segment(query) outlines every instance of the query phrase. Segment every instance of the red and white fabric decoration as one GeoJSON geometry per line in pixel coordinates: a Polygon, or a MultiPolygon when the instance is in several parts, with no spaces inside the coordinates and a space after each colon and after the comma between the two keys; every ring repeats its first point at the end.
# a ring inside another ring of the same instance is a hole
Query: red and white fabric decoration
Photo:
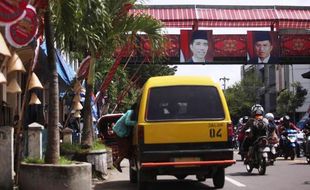
{"type": "Polygon", "coordinates": [[[20,48],[29,44],[33,39],[36,35],[38,30],[38,20],[36,12],[34,7],[30,5],[27,5],[26,11],[26,15],[20,20],[13,24],[7,25],[6,26],[5,31],[5,35],[8,42],[13,46],[17,48],[20,48]]]}

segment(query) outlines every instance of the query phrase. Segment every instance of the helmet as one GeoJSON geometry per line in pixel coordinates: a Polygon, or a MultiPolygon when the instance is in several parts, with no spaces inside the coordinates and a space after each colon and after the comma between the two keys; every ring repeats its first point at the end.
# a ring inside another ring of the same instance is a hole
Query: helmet
{"type": "Polygon", "coordinates": [[[286,114],[283,118],[283,122],[289,122],[290,121],[290,117],[287,115],[286,114]]]}
{"type": "Polygon", "coordinates": [[[274,115],[271,113],[267,113],[265,116],[265,118],[271,121],[275,120],[274,119],[274,115]]]}
{"type": "Polygon", "coordinates": [[[304,129],[305,128],[309,128],[310,126],[310,118],[307,118],[305,121],[304,129]]]}
{"type": "Polygon", "coordinates": [[[269,120],[267,118],[263,118],[263,122],[268,125],[269,124],[269,120]]]}
{"type": "Polygon", "coordinates": [[[249,120],[249,117],[248,116],[244,116],[242,119],[242,121],[244,124],[248,122],[247,121],[249,120]]]}
{"type": "Polygon", "coordinates": [[[251,109],[251,113],[253,116],[258,115],[263,115],[264,113],[264,109],[260,104],[257,104],[253,105],[251,109]]]}

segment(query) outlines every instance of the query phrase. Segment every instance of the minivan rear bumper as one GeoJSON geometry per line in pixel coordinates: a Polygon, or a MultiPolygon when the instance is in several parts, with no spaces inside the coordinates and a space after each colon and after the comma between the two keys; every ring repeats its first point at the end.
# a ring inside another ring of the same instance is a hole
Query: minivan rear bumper
{"type": "Polygon", "coordinates": [[[196,161],[178,162],[151,162],[143,163],[141,164],[141,168],[155,168],[159,167],[172,166],[176,167],[181,166],[218,166],[224,166],[226,167],[236,163],[236,161],[234,160],[217,160],[213,161],[196,161]]]}
{"type": "Polygon", "coordinates": [[[171,149],[166,144],[166,150],[164,149],[151,150],[147,148],[142,146],[139,152],[138,160],[138,164],[140,168],[149,168],[149,169],[157,167],[189,167],[194,166],[209,167],[213,166],[220,167],[227,167],[237,162],[233,158],[233,148],[226,148],[222,147],[222,148],[217,147],[216,149],[206,149],[205,147],[199,146],[192,146],[192,149],[181,149],[179,145],[175,150],[171,149]]]}
{"type": "Polygon", "coordinates": [[[189,144],[183,143],[185,144],[173,144],[151,145],[144,145],[137,147],[138,151],[137,152],[142,162],[164,162],[169,161],[173,158],[182,157],[198,157],[202,160],[206,161],[215,160],[233,160],[233,149],[228,146],[227,143],[195,143],[189,144]]]}
{"type": "Polygon", "coordinates": [[[212,177],[217,170],[221,168],[225,168],[231,166],[237,162],[233,159],[233,150],[229,148],[223,148],[221,149],[210,149],[178,150],[144,151],[140,152],[137,161],[137,169],[147,172],[150,174],[157,175],[200,175],[208,177],[212,177]]]}

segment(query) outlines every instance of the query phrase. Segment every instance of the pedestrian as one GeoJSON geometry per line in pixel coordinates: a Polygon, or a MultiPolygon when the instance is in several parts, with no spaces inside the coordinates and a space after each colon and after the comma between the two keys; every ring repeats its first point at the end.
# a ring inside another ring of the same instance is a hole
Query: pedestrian
{"type": "Polygon", "coordinates": [[[119,148],[117,157],[113,164],[113,165],[119,172],[123,172],[120,165],[123,159],[125,158],[129,159],[130,158],[132,143],[132,127],[136,125],[136,113],[135,109],[137,104],[133,104],[131,108],[119,119],[113,127],[113,130],[117,136],[117,143],[119,148]]]}

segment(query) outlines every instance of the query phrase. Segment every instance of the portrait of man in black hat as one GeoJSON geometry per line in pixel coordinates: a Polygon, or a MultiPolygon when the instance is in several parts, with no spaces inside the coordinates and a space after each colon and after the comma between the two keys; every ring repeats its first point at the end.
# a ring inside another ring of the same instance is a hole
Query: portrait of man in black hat
{"type": "Polygon", "coordinates": [[[275,64],[278,63],[278,55],[277,55],[272,51],[275,49],[275,45],[273,39],[271,38],[272,36],[272,32],[266,31],[254,31],[256,32],[252,32],[253,42],[254,55],[248,62],[251,64],[264,64],[271,63],[275,64]]]}
{"type": "Polygon", "coordinates": [[[189,43],[189,47],[191,52],[191,56],[190,59],[187,60],[188,63],[194,63],[196,62],[201,63],[205,63],[207,62],[206,58],[209,48],[209,40],[208,31],[204,30],[194,30],[196,31],[192,31],[192,34],[189,43]]]}

